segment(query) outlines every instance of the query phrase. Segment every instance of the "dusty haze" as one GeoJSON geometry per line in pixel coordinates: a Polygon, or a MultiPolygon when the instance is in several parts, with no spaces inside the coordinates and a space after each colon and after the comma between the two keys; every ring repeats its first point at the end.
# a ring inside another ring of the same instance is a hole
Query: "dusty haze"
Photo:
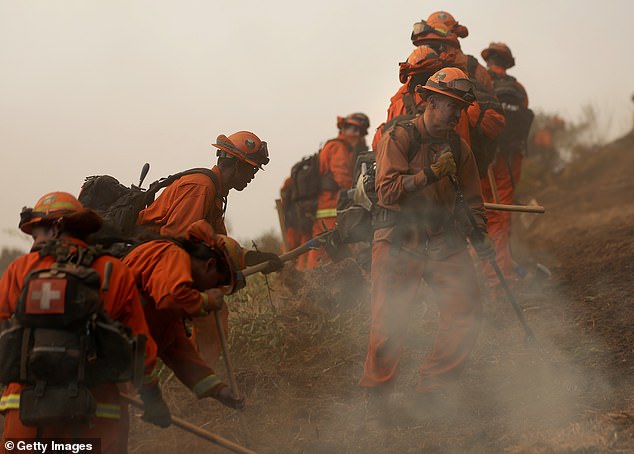
{"type": "Polygon", "coordinates": [[[497,1],[404,1],[384,2],[340,1],[302,2],[280,1],[234,3],[214,1],[0,1],[0,146],[2,153],[0,244],[27,245],[13,235],[22,205],[32,206],[40,195],[57,189],[77,194],[85,175],[107,173],[128,184],[137,182],[140,169],[146,160],[153,166],[146,182],[194,166],[210,165],[216,160],[210,146],[217,135],[247,128],[268,142],[273,161],[243,193],[231,193],[227,216],[232,236],[248,238],[278,226],[273,201],[293,163],[336,134],[335,118],[358,110],[370,115],[372,129],[384,120],[389,100],[398,87],[397,63],[404,60],[412,49],[409,37],[412,23],[441,8],[450,11],[471,33],[461,44],[466,53],[477,55],[491,41],[505,41],[515,54],[517,66],[509,71],[527,87],[532,109],[558,112],[571,121],[578,117],[582,106],[593,103],[601,112],[610,138],[630,129],[632,121],[631,93],[634,62],[629,47],[634,39],[634,3],[627,1],[600,2],[582,1],[515,2],[497,1]]]}

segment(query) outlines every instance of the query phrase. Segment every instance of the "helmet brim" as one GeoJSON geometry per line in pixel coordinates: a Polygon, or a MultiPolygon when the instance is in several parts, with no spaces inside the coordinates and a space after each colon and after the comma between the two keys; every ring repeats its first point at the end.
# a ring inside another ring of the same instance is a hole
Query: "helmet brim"
{"type": "Polygon", "coordinates": [[[52,213],[42,216],[36,217],[19,225],[20,230],[25,233],[30,235],[34,227],[44,223],[58,219],[63,219],[63,224],[64,228],[73,231],[80,232],[87,235],[97,231],[103,226],[103,221],[100,215],[91,209],[84,208],[71,213],[52,213]]]}
{"type": "Polygon", "coordinates": [[[462,103],[465,107],[472,106],[473,102],[466,101],[457,95],[454,95],[453,93],[434,88],[435,87],[429,87],[420,85],[415,90],[423,94],[425,98],[431,94],[425,92],[431,92],[439,94],[456,100],[462,103]]]}

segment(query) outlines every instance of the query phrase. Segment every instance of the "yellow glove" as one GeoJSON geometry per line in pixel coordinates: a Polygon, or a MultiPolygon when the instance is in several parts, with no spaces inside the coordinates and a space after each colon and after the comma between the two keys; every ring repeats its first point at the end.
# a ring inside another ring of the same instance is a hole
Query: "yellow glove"
{"type": "Polygon", "coordinates": [[[438,157],[437,161],[430,166],[431,170],[436,177],[437,180],[445,176],[452,176],[456,175],[457,167],[453,155],[450,151],[446,151],[438,157]]]}

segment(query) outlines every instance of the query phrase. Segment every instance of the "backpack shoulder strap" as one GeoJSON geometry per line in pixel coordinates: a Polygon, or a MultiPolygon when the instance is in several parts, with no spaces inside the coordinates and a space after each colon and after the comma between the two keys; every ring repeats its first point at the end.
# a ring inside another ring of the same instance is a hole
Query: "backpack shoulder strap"
{"type": "Polygon", "coordinates": [[[146,192],[146,194],[150,195],[154,195],[161,189],[166,187],[170,185],[175,181],[186,175],[199,174],[203,174],[209,177],[216,188],[219,186],[219,183],[217,175],[209,169],[205,168],[192,168],[169,176],[158,180],[152,183],[146,192]]]}
{"type": "Polygon", "coordinates": [[[410,162],[418,152],[421,144],[422,144],[422,137],[419,130],[416,126],[413,121],[409,120],[405,120],[403,121],[399,121],[394,124],[394,128],[390,131],[390,135],[394,138],[394,132],[396,129],[396,127],[400,127],[404,128],[407,132],[409,137],[409,145],[407,153],[407,161],[410,162]]]}
{"type": "Polygon", "coordinates": [[[462,147],[462,141],[460,135],[454,131],[451,131],[448,136],[448,142],[451,148],[451,151],[454,157],[454,161],[456,162],[456,165],[459,165],[461,157],[462,147]]]}
{"type": "Polygon", "coordinates": [[[470,79],[475,79],[477,66],[479,64],[477,59],[472,55],[467,55],[467,74],[470,79]]]}
{"type": "Polygon", "coordinates": [[[405,108],[408,115],[415,115],[416,113],[416,106],[413,95],[410,93],[406,93],[402,98],[403,103],[405,108]]]}

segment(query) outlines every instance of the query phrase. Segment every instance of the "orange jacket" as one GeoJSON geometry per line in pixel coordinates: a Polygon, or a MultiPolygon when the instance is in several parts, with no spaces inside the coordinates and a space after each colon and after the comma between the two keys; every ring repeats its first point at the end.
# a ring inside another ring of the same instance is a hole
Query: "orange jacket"
{"type": "Polygon", "coordinates": [[[533,142],[535,146],[540,147],[544,149],[551,150],[553,149],[553,143],[554,145],[552,130],[548,127],[543,127],[536,132],[533,137],[533,142]]]}
{"type": "Polygon", "coordinates": [[[174,242],[163,240],[157,240],[140,244],[125,257],[124,262],[130,269],[140,290],[144,303],[144,309],[150,331],[158,346],[158,355],[174,372],[177,377],[198,396],[222,382],[216,376],[212,368],[206,365],[185,333],[182,318],[202,315],[202,305],[206,296],[195,288],[191,271],[191,259],[188,253],[174,242]]]}
{"type": "Polygon", "coordinates": [[[137,223],[164,236],[184,237],[189,226],[197,220],[204,219],[210,223],[216,233],[223,234],[227,233],[224,221],[224,211],[227,198],[222,195],[223,191],[221,175],[218,167],[214,166],[211,170],[217,175],[220,188],[216,188],[210,177],[203,174],[194,174],[183,176],[167,187],[159,197],[148,207],[140,212],[137,223]]]}
{"type": "MultiPolygon", "coordinates": [[[[101,293],[104,311],[114,320],[120,321],[130,327],[133,333],[146,335],[148,339],[145,348],[145,361],[146,382],[155,382],[153,374],[156,363],[157,347],[149,333],[142,307],[132,274],[127,267],[116,258],[109,256],[101,256],[94,261],[91,267],[96,270],[103,280],[105,263],[112,262],[112,271],[109,290],[106,294],[101,293]]],[[[15,307],[26,277],[33,270],[48,268],[54,261],[54,257],[50,256],[40,257],[39,252],[33,252],[18,258],[10,264],[0,281],[0,320],[8,320],[15,311],[15,307]]],[[[116,384],[102,384],[91,389],[97,403],[97,417],[117,418],[119,414],[119,393],[116,384]]],[[[5,390],[0,401],[0,410],[19,409],[19,401],[15,398],[20,393],[21,385],[12,382],[5,390]]],[[[68,241],[86,247],[86,243],[69,237],[68,241]]]]}
{"type": "Polygon", "coordinates": [[[328,178],[335,182],[338,187],[338,190],[322,190],[318,196],[317,219],[336,216],[336,213],[332,215],[332,210],[336,210],[339,190],[352,188],[353,184],[353,146],[345,135],[339,134],[336,139],[331,140],[326,143],[322,149],[319,156],[320,162],[320,173],[323,178],[328,178]]]}
{"type": "MultiPolygon", "coordinates": [[[[482,114],[479,125],[478,120],[481,114],[481,109],[479,103],[475,103],[467,111],[469,118],[469,124],[472,129],[478,126],[484,135],[490,139],[495,139],[502,131],[505,125],[504,115],[491,108],[486,108],[482,114]]],[[[454,65],[462,70],[472,79],[476,82],[478,86],[494,99],[495,97],[493,83],[491,77],[485,67],[478,62],[472,75],[468,73],[468,64],[469,56],[465,55],[460,49],[455,52],[454,65]]]]}
{"type": "MultiPolygon", "coordinates": [[[[431,165],[435,150],[433,145],[422,143],[418,151],[411,160],[407,160],[411,137],[405,128],[396,127],[393,134],[385,136],[378,146],[376,163],[377,167],[375,184],[379,205],[391,212],[398,211],[403,216],[414,216],[418,219],[424,219],[426,229],[433,246],[435,238],[438,246],[437,257],[446,256],[465,248],[464,240],[451,245],[452,239],[447,237],[455,234],[453,214],[456,194],[451,182],[446,178],[410,193],[406,192],[404,186],[404,177],[412,175],[431,165]]],[[[460,160],[457,164],[457,177],[465,196],[465,200],[471,208],[479,228],[484,229],[486,224],[479,178],[474,156],[467,144],[461,140],[460,160]]],[[[395,226],[375,230],[374,241],[392,241],[396,232],[395,226]]],[[[424,119],[422,115],[413,120],[424,140],[430,137],[424,125],[424,119]]]]}

